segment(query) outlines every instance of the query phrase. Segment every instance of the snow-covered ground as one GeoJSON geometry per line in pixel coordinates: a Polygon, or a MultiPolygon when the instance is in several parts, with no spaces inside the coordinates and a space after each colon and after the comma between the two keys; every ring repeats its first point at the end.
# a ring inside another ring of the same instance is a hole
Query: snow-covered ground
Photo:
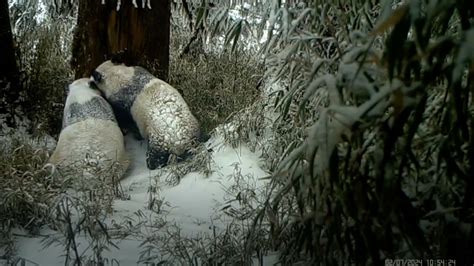
{"type": "MultiPolygon", "coordinates": [[[[213,137],[206,144],[208,149],[212,151],[212,174],[206,177],[199,173],[189,173],[175,186],[166,184],[165,179],[167,168],[151,171],[147,169],[145,161],[145,143],[126,137],[126,147],[131,159],[131,166],[126,176],[121,183],[124,192],[130,196],[130,200],[114,200],[114,213],[109,221],[119,222],[139,211],[151,216],[158,215],[146,209],[150,197],[149,190],[150,184],[156,184],[159,189],[157,196],[166,203],[162,205],[164,219],[169,222],[178,224],[182,229],[182,233],[188,235],[203,233],[211,233],[210,225],[221,227],[225,222],[225,218],[221,209],[229,199],[236,196],[226,192],[236,182],[235,173],[239,176],[240,180],[244,179],[250,183],[254,184],[257,189],[262,188],[265,182],[259,179],[269,175],[260,167],[261,163],[258,154],[252,152],[244,145],[234,148],[226,145],[221,137],[213,137]]],[[[45,248],[41,237],[32,237],[22,232],[16,232],[17,255],[27,261],[27,265],[64,265],[64,247],[51,245],[45,248]]],[[[128,238],[117,243],[118,249],[111,247],[109,251],[103,251],[103,257],[116,260],[116,264],[109,265],[136,265],[143,247],[139,247],[141,241],[128,238]]],[[[80,251],[88,246],[85,238],[77,237],[80,251]]],[[[39,233],[43,236],[59,234],[51,229],[45,229],[39,233]]],[[[265,264],[272,265],[276,260],[276,256],[266,258],[265,264]]]]}

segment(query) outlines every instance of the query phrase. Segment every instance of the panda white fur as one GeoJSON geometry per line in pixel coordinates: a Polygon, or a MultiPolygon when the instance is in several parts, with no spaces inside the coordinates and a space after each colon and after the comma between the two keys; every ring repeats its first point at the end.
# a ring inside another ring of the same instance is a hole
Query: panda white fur
{"type": "Polygon", "coordinates": [[[87,173],[92,174],[100,172],[107,178],[113,178],[113,182],[121,178],[128,167],[129,162],[125,152],[123,135],[116,121],[112,108],[105,99],[101,96],[99,91],[90,87],[90,79],[84,78],[75,81],[67,87],[69,90],[65,105],[63,117],[63,125],[56,148],[49,161],[61,168],[67,168],[75,173],[87,173]]]}
{"type": "Polygon", "coordinates": [[[93,73],[91,78],[103,93],[114,109],[119,120],[128,120],[127,115],[133,119],[142,137],[148,141],[147,158],[147,165],[149,169],[155,169],[166,164],[170,154],[183,158],[196,139],[200,137],[199,123],[178,91],[167,83],[155,77],[141,66],[126,66],[122,64],[116,64],[110,61],[105,61],[93,73]]]}

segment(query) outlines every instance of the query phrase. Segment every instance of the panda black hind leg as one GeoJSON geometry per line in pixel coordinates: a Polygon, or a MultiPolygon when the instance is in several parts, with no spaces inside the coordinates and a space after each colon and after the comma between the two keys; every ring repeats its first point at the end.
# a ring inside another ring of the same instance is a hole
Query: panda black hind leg
{"type": "Polygon", "coordinates": [[[148,141],[148,146],[146,156],[146,161],[148,169],[152,170],[163,167],[167,164],[170,154],[170,153],[155,145],[154,145],[148,141]]]}

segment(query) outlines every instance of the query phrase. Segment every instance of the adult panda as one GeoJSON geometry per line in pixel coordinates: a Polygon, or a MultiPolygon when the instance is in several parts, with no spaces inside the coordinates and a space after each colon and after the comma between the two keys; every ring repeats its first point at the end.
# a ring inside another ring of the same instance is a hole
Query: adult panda
{"type": "Polygon", "coordinates": [[[178,91],[167,83],[155,77],[144,68],[137,66],[128,66],[110,61],[106,61],[96,68],[91,78],[102,92],[113,107],[119,121],[133,119],[142,137],[146,139],[148,143],[146,158],[148,169],[155,169],[164,165],[168,162],[170,154],[174,154],[178,159],[182,159],[188,155],[188,151],[197,139],[201,138],[199,123],[178,91]]]}
{"type": "Polygon", "coordinates": [[[83,78],[75,81],[68,86],[68,93],[64,109],[62,130],[55,150],[49,160],[50,163],[54,164],[60,168],[72,170],[74,174],[86,174],[95,175],[100,174],[115,182],[122,177],[129,164],[125,151],[123,135],[116,121],[112,108],[108,103],[101,95],[99,91],[91,87],[92,84],[88,78],[83,78]]]}

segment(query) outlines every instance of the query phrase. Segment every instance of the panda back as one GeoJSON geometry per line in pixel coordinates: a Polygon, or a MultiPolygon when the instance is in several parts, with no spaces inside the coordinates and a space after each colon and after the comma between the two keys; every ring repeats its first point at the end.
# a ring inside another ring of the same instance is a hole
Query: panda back
{"type": "MultiPolygon", "coordinates": [[[[133,74],[131,78],[123,85],[118,89],[114,89],[115,93],[108,96],[108,100],[115,109],[120,109],[128,113],[129,113],[134,102],[136,98],[142,91],[145,87],[151,80],[155,79],[155,77],[145,69],[137,66],[138,67],[133,67],[133,74]]],[[[112,80],[112,86],[118,86],[113,84],[114,83],[112,80]]]]}
{"type": "Polygon", "coordinates": [[[109,121],[116,122],[114,114],[111,107],[105,99],[100,96],[96,96],[91,98],[86,101],[78,102],[72,102],[67,105],[64,111],[63,128],[65,128],[76,123],[89,119],[96,119],[109,121]]]}
{"type": "Polygon", "coordinates": [[[122,134],[115,122],[93,119],[88,119],[73,124],[63,129],[59,137],[55,151],[50,157],[49,162],[73,172],[83,177],[84,173],[89,173],[91,177],[96,177],[99,172],[101,177],[110,178],[115,177],[122,178],[129,164],[129,162],[124,146],[124,142],[122,134]]]}

